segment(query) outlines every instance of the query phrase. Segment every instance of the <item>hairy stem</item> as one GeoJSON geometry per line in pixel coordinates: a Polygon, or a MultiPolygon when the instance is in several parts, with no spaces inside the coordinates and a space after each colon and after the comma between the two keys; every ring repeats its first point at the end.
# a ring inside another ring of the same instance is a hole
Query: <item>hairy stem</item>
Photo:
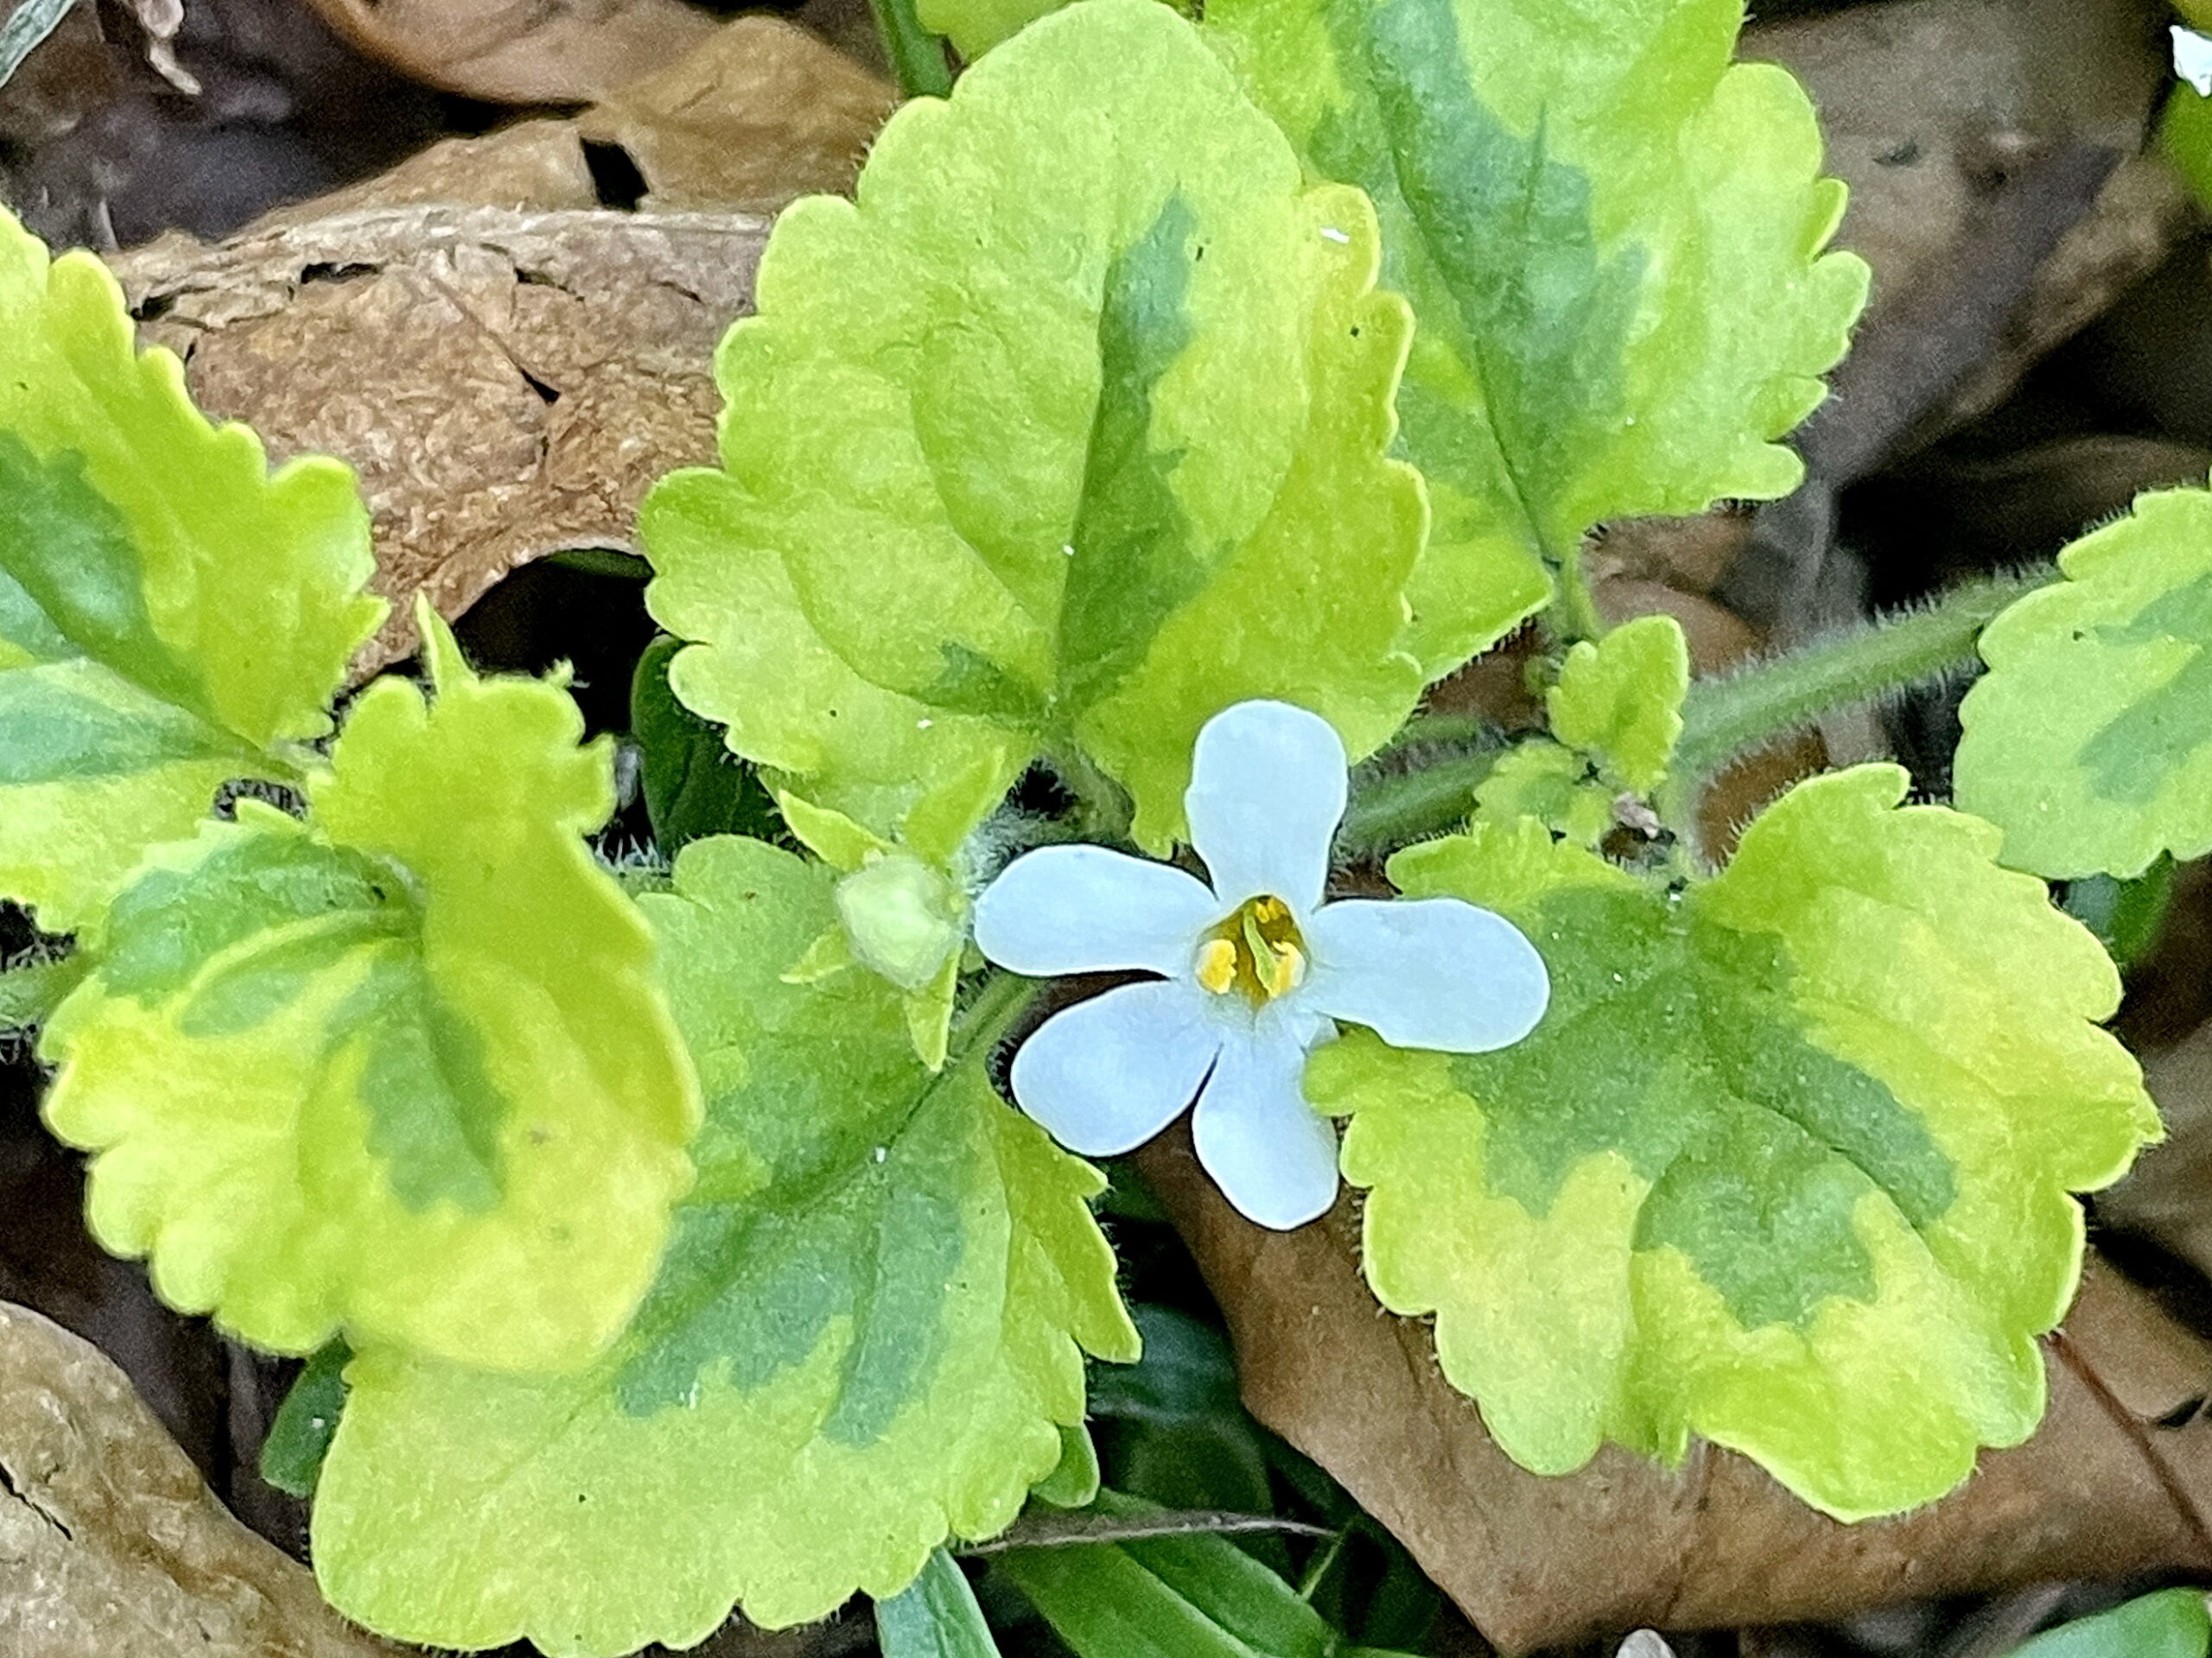
{"type": "Polygon", "coordinates": [[[1379,856],[1416,840],[1457,827],[1473,810],[1475,791],[1490,773],[1500,751],[1493,750],[1446,757],[1420,769],[1372,776],[1359,781],[1337,837],[1336,854],[1339,860],[1358,861],[1379,856]]]}
{"type": "Polygon", "coordinates": [[[1596,604],[1593,591],[1583,567],[1580,546],[1567,549],[1558,560],[1558,596],[1553,607],[1557,629],[1567,642],[1600,638],[1608,630],[1596,604]]]}
{"type": "Polygon", "coordinates": [[[868,0],[887,56],[902,94],[907,98],[949,95],[953,83],[941,38],[924,29],[918,18],[913,0],[868,0]]]}
{"type": "Polygon", "coordinates": [[[947,1069],[973,1056],[985,1056],[1011,1029],[1040,989],[1039,982],[992,968],[988,969],[953,1020],[947,1049],[947,1069]]]}
{"type": "Polygon", "coordinates": [[[1985,578],[1955,588],[1924,607],[1895,614],[1722,677],[1695,682],[1684,707],[1685,727],[1675,762],[1680,773],[1707,776],[1738,755],[1756,751],[1814,724],[1826,713],[1871,701],[1943,676],[1972,663],[1981,628],[2023,594],[2051,579],[2046,568],[2027,574],[1985,578]]]}

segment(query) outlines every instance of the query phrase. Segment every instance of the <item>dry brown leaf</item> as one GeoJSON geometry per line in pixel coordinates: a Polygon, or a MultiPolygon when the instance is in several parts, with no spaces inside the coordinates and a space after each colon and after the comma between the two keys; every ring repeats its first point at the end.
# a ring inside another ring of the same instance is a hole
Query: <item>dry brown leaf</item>
{"type": "Polygon", "coordinates": [[[587,103],[670,63],[715,32],[716,19],[680,0],[310,0],[317,12],[362,52],[433,86],[487,101],[522,105],[587,103]]]}
{"type": "Polygon", "coordinates": [[[545,211],[595,208],[601,202],[575,124],[569,120],[528,121],[477,137],[448,138],[430,146],[378,176],[266,214],[243,232],[245,237],[378,208],[438,205],[545,211]]]}
{"type": "MultiPolygon", "coordinates": [[[[2212,1278],[2212,1024],[2207,1024],[2175,1045],[2145,1058],[2145,1078],[2168,1128],[2168,1139],[2142,1153],[2127,1178],[2097,1199],[2100,1219],[2148,1238],[2212,1278]]],[[[2202,975],[2202,955],[2196,956],[2196,973],[2202,975]]]]}
{"type": "Polygon", "coordinates": [[[1675,1471],[1610,1446],[1578,1475],[1546,1479],[1513,1464],[1486,1436],[1477,1409],[1443,1380],[1427,1326],[1381,1311],[1357,1267],[1355,1202],[1347,1197],[1325,1221],[1290,1233],[1267,1232],[1236,1216],[1202,1174],[1179,1128],[1140,1153],[1140,1167],[1188,1242],[1229,1323],[1246,1402],[1259,1419],[1316,1460],[1392,1531],[1489,1639],[1510,1653],[1643,1625],[1680,1629],[1834,1618],[1895,1601],[2061,1578],[2107,1578],[2158,1570],[2212,1571],[2212,1422],[2202,1412],[2212,1380],[2212,1345],[2179,1329],[2126,1280],[2094,1262],[2064,1332],[2047,1344],[2052,1402],[2042,1431],[2024,1447],[1987,1454],[1968,1485],[1933,1507],[1904,1517],[1846,1527],[1802,1506],[1745,1458],[1702,1445],[1675,1471]]]}
{"type": "MultiPolygon", "coordinates": [[[[1991,235],[2039,241],[2020,277],[2025,300],[1985,321],[1996,347],[1985,361],[1933,364],[1926,339],[1904,343],[1900,371],[1945,374],[1935,426],[1944,429],[1995,406],[2035,360],[2082,328],[2160,260],[2197,217],[2171,168],[2154,156],[2138,156],[2156,100],[2171,79],[2160,28],[2166,9],[2148,0],[1900,0],[1749,29],[1743,54],[1783,63],[1808,85],[1820,111],[1829,167],[1852,187],[1840,244],[1867,257],[1876,273],[1872,306],[1862,334],[1948,302],[1953,288],[2008,290],[1991,271],[1991,235]],[[2036,194],[2037,168],[2071,151],[2107,156],[2075,194],[2062,183],[2041,212],[2063,214],[2056,222],[2002,226],[2016,196],[2036,194]]],[[[1859,403],[1884,392],[1859,385],[1859,403]]]]}
{"type": "Polygon", "coordinates": [[[722,207],[773,213],[800,194],[850,190],[872,138],[899,101],[894,87],[804,30],[772,18],[749,17],[733,22],[669,67],[621,88],[578,120],[579,130],[587,140],[620,144],[633,160],[648,189],[641,206],[663,208],[722,207]]]}
{"type": "Polygon", "coordinates": [[[458,615],[509,570],[549,552],[575,548],[631,548],[638,500],[662,472],[715,458],[711,351],[728,323],[747,309],[766,220],[742,215],[423,207],[376,208],[254,233],[215,249],[172,237],[113,261],[149,340],[180,352],[194,395],[214,415],[251,421],[277,459],[306,450],[334,454],[356,467],[376,524],[379,590],[396,600],[394,617],[358,666],[368,672],[413,648],[407,598],[419,588],[448,617],[458,615]]]}
{"type": "Polygon", "coordinates": [[[95,7],[75,4],[4,83],[0,83],[0,139],[25,151],[64,135],[120,94],[124,78],[118,59],[105,40],[95,7]]]}
{"type": "Polygon", "coordinates": [[[696,52],[575,121],[538,121],[435,146],[378,178],[272,215],[219,249],[174,236],[114,260],[149,340],[179,351],[194,394],[213,414],[251,422],[278,457],[314,449],[354,465],[376,521],[379,591],[396,600],[394,618],[359,666],[372,672],[413,648],[410,597],[421,589],[451,619],[521,563],[569,548],[632,548],[637,502],[660,473],[714,460],[712,352],[726,326],[746,310],[769,213],[806,191],[849,189],[871,137],[896,100],[889,86],[804,32],[772,20],[746,19],[711,34],[696,52]],[[600,213],[586,143],[620,144],[647,182],[646,213],[600,213]]]}
{"type": "Polygon", "coordinates": [[[0,1302],[0,1651],[29,1658],[200,1658],[217,1654],[270,1658],[388,1658],[398,1650],[351,1628],[326,1607],[309,1572],[238,1522],[223,1509],[124,1376],[98,1350],[29,1310],[0,1302]]]}

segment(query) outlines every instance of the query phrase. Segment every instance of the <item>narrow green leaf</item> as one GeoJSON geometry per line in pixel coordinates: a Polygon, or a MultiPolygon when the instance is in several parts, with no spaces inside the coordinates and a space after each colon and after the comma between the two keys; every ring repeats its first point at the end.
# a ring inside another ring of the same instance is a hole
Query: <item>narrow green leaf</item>
{"type": "Polygon", "coordinates": [[[1316,1051],[1306,1083],[1316,1102],[1351,1119],[1342,1152],[1347,1178],[1366,1188],[1364,1263],[1380,1299],[1402,1314],[1434,1314],[1440,1362],[1509,1454],[1541,1473],[1579,1468],[1605,1439],[1677,1459],[1693,1434],[1745,1452],[1811,1504],[1849,1520],[1931,1502],[1967,1475],[1978,1449],[2024,1439],[2044,1410],[2044,1365],[2034,1338],[2060,1319],[2078,1279],[2084,1220],[2073,1194],[2108,1185],[2159,1128],[2133,1058],[2096,1024],[2118,1005],[2118,975],[2088,933],[2051,907],[2041,883],[1994,866],[1995,831],[1941,807],[1902,807],[1903,771],[1868,765],[1802,784],[1752,823],[1726,871],[1680,895],[1649,886],[1525,821],[1413,848],[1392,861],[1392,879],[1414,896],[1458,896],[1511,916],[1544,952],[1554,988],[1547,1019],[1527,1042],[1491,1056],[1400,1051],[1357,1033],[1316,1051]]]}
{"type": "Polygon", "coordinates": [[[0,25],[0,87],[3,87],[31,53],[56,29],[76,0],[22,0],[0,25]]]}
{"type": "Polygon", "coordinates": [[[1171,1509],[1262,1513],[1274,1505],[1268,1454],[1261,1432],[1242,1405],[1230,1345],[1221,1331],[1173,1308],[1142,1303],[1131,1310],[1143,1342],[1143,1355],[1136,1365],[1098,1369],[1092,1384],[1090,1406],[1119,1490],[1171,1509]]]}
{"type": "Polygon", "coordinates": [[[2082,1619],[2040,1635],[2017,1649],[2013,1658],[2204,1658],[2212,1646],[2212,1617],[2208,1617],[2206,1596],[2202,1590],[2183,1588],[2161,1591],[2140,1598],[2108,1612],[2082,1619]]]}
{"type": "Polygon", "coordinates": [[[875,1619],[882,1658],[998,1658],[998,1648],[966,1576],[943,1549],[933,1550],[916,1580],[896,1597],[875,1602],[875,1619]]]}
{"type": "Polygon", "coordinates": [[[380,622],[385,606],[361,591],[373,568],[366,515],[346,467],[324,459],[296,460],[270,474],[259,441],[244,426],[212,427],[188,399],[180,363],[167,351],[135,352],[132,324],[113,278],[86,253],[49,261],[45,247],[0,209],[0,895],[33,905],[48,931],[70,931],[89,922],[150,844],[189,834],[224,782],[244,776],[290,780],[298,769],[290,745],[322,736],[349,657],[380,622]]]}
{"type": "Polygon", "coordinates": [[[710,1100],[696,1190],[683,1206],[658,1282],[623,1341],[594,1369],[575,1377],[503,1376],[382,1350],[362,1353],[314,1515],[314,1560],[333,1604],[374,1629],[425,1644],[478,1648],[526,1636],[550,1654],[623,1654],[656,1640],[680,1648],[704,1638],[732,1610],[771,1627],[820,1617],[859,1589],[887,1598],[906,1588],[939,1544],[999,1532],[1062,1457],[1061,1430],[1084,1420],[1083,1352],[1134,1358],[1135,1340],[1114,1288],[1114,1259],[1087,1206],[1101,1181],[996,1097],[982,1069],[990,1032],[1013,1007],[997,981],[980,1037],[936,1076],[912,1056],[897,991],[858,972],[791,984],[785,970],[831,923],[833,872],[755,842],[721,837],[694,842],[677,861],[676,893],[642,900],[662,939],[672,998],[710,1100]],[[499,1571],[454,1572],[489,1534],[504,1540],[499,1571]]]}
{"type": "Polygon", "coordinates": [[[158,1293],[275,1352],[309,1353],[340,1331],[505,1369],[575,1369],[615,1337],[650,1281],[690,1169],[683,1150],[698,1119],[697,1086],[657,982],[645,924],[582,840],[613,807],[607,745],[581,746],[582,717],[561,689],[533,680],[476,678],[426,610],[435,704],[404,681],[379,681],[358,701],[326,772],[310,780],[308,824],[246,799],[237,819],[156,849],[89,938],[96,969],[48,1024],[41,1050],[61,1067],[44,1109],[56,1134],[94,1153],[87,1208],[93,1233],[116,1254],[149,1256],[158,1293]]]}
{"type": "Polygon", "coordinates": [[[1744,11],[1740,0],[1212,0],[1205,28],[1316,174],[1364,188],[1382,219],[1385,284],[1410,297],[1421,326],[1399,400],[1405,452],[1428,478],[1436,528],[1413,588],[1413,648],[1434,677],[1500,637],[1549,595],[1548,565],[1569,564],[1592,524],[1635,513],[1695,513],[1721,497],[1778,497],[1796,485],[1802,468],[1775,441],[1813,409],[1866,293],[1867,269],[1850,255],[1819,255],[1843,212],[1843,187],[1820,176],[1821,142],[1808,99],[1785,72],[1770,65],[1730,66],[1744,11]]]}
{"type": "MultiPolygon", "coordinates": [[[[994,1566],[1020,1588],[1080,1658],[1329,1658],[1338,1644],[1335,1634],[1288,1584],[1224,1537],[1195,1534],[1132,1542],[1012,1551],[996,1559],[994,1566]]],[[[1102,1494],[1099,1508],[1109,1514],[1140,1514],[1146,1506],[1109,1492],[1102,1494]]]]}
{"type": "Polygon", "coordinates": [[[1402,301],[1375,291],[1376,226],[1357,191],[1305,185],[1294,154],[1180,17],[1151,0],[1087,0],[1027,29],[963,76],[949,105],[921,100],[897,114],[874,145],[855,203],[817,197],[785,213],[760,266],[758,314],[737,324],[721,349],[722,471],[676,473],[645,504],[642,533],[659,575],[649,595],[656,616],[693,645],[673,665],[676,691],[795,792],[924,854],[917,821],[956,846],[1035,754],[1086,755],[1134,797],[1137,837],[1161,850],[1180,832],[1192,743],[1206,718],[1246,697],[1279,696],[1329,717],[1357,755],[1385,740],[1414,704],[1421,676],[1401,646],[1405,586],[1425,533],[1420,479],[1384,455],[1409,323],[1402,301]]]}
{"type": "Polygon", "coordinates": [[[321,1470],[343,1413],[347,1391],[343,1374],[353,1354],[343,1340],[333,1340],[310,1357],[279,1407],[263,1446],[259,1467],[264,1481],[296,1497],[311,1498],[319,1482],[321,1470]]]}
{"type": "Polygon", "coordinates": [[[1955,773],[1958,804],[2004,829],[2005,862],[2049,876],[2139,875],[2163,852],[2183,861],[2212,849],[2212,492],[2190,488],[2142,495],[2131,515],[2073,543],[2059,558],[2066,579],[2024,594],[1982,631],[1980,650],[1991,670],[1965,698],[1955,773]]]}

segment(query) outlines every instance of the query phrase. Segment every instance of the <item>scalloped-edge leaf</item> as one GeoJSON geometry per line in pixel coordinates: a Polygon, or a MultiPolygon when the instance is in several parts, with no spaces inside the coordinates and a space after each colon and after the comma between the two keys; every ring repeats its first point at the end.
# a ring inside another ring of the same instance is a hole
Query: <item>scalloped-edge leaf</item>
{"type": "Polygon", "coordinates": [[[1410,324],[1402,301],[1373,289],[1378,256],[1373,213],[1356,190],[1305,185],[1294,154],[1180,17],[1154,0],[1087,0],[1029,28],[964,75],[950,101],[915,100],[885,127],[852,201],[814,197],[785,213],[761,262],[756,315],[737,323],[720,350],[722,470],[680,472],[658,486],[643,511],[655,616],[692,645],[673,664],[676,690],[794,792],[913,846],[912,818],[964,835],[1033,755],[1088,756],[1134,796],[1138,838],[1160,851],[1179,833],[1192,745],[1206,718],[1246,698],[1281,698],[1330,718],[1357,756],[1394,733],[1420,692],[1418,665],[1401,648],[1406,585],[1427,531],[1420,477],[1385,454],[1410,324]]]}
{"type": "Polygon", "coordinates": [[[2025,594],[1984,629],[1980,650],[1990,670],[1965,697],[1954,780],[1959,805],[2000,826],[2005,863],[2050,877],[2139,874],[2164,852],[2185,861],[2212,849],[2212,492],[2183,488],[2140,496],[2131,514],[2072,543],[2059,557],[2064,580],[2025,594]]]}
{"type": "Polygon", "coordinates": [[[478,679],[425,607],[435,702],[404,681],[383,680],[363,694],[310,793],[308,823],[243,800],[237,820],[156,850],[90,938],[96,969],[51,1019],[41,1049],[60,1068],[44,1109],[56,1134],[93,1153],[87,1208],[94,1235],[115,1254],[147,1256],[162,1298],[276,1352],[308,1353],[339,1333],[501,1368],[572,1369],[588,1363],[620,1332],[652,1280],[690,1167],[683,1151],[699,1120],[698,1086],[653,970],[653,942],[642,918],[581,840],[613,805],[608,745],[582,746],[582,715],[558,686],[518,678],[478,679]]]}
{"type": "Polygon", "coordinates": [[[1412,648],[1435,677],[1502,636],[1550,594],[1548,566],[1567,561],[1592,524],[1630,515],[1697,513],[1721,498],[1775,498],[1796,486],[1802,467],[1777,441],[1815,408],[1866,294],[1867,267],[1853,255],[1821,253],[1843,213],[1844,187],[1820,175],[1821,143],[1809,100],[1784,69],[1730,63],[1745,10],[1740,0],[1210,0],[1205,29],[1319,175],[1360,186],[1376,202],[1383,232],[1383,284],[1411,299],[1420,327],[1399,399],[1403,451],[1427,476],[1436,519],[1413,590],[1412,648]]]}
{"type": "Polygon", "coordinates": [[[1597,640],[1577,643],[1569,652],[1546,700],[1553,734],[1561,742],[1592,757],[1608,783],[1647,796],[1664,780],[1683,726],[1681,709],[1691,675],[1687,642],[1678,620],[1666,614],[1633,618],[1597,640]]]}
{"type": "Polygon", "coordinates": [[[2134,1061],[2097,1023],[2118,1005],[2118,975],[2088,932],[2052,907],[2039,880],[1996,867],[1993,828],[1941,807],[1900,807],[1906,774],[1873,765],[1802,783],[1753,823],[1727,871],[1681,895],[1646,884],[1526,821],[1415,848],[1393,860],[1391,875],[1411,895],[1463,897],[1512,917],[1544,953],[1553,980],[1551,1007],[1532,1038],[1497,1055],[1459,1057],[1394,1050],[1357,1033],[1316,1052],[1308,1094],[1351,1121],[1342,1152],[1347,1178],[1366,1189],[1364,1262],[1378,1296],[1397,1312],[1434,1315],[1440,1362],[1511,1457],[1541,1473],[1573,1471],[1607,1440],[1679,1460],[1694,1434],[1750,1454],[1807,1502],[1850,1520],[1926,1503],[1965,1478],[1980,1446],[2018,1444],[2040,1420],[2045,1381],[2036,1337],[2059,1321],[2078,1280],[2084,1219],[2074,1196],[2113,1181],[2159,1127],[2134,1061]]]}
{"type": "Polygon", "coordinates": [[[1062,1430],[1084,1420],[1083,1352],[1133,1359],[1137,1338],[1115,1291],[1113,1257],[1088,1208],[1103,1181],[996,1097],[976,1050],[933,1077],[913,1057],[894,988],[861,973],[794,985],[783,972],[833,921],[832,872],[758,842],[726,837],[693,842],[677,861],[676,893],[642,900],[661,935],[677,1012],[702,1069],[709,1104],[697,1189],[685,1205],[659,1281],[626,1337],[597,1369],[573,1379],[505,1377],[379,1350],[354,1362],[347,1410],[319,1485],[312,1551],[326,1593],[354,1619],[402,1639],[476,1648],[526,1636],[550,1655],[621,1654],[655,1639],[681,1648],[703,1638],[738,1604],[753,1622],[776,1627],[825,1615],[857,1589],[886,1598],[906,1587],[938,1544],[999,1531],[1061,1460],[1062,1430]]]}
{"type": "Polygon", "coordinates": [[[190,834],[224,783],[244,776],[295,780],[299,761],[287,746],[322,736],[349,658],[380,623],[385,605],[361,590],[373,570],[367,515],[346,467],[326,458],[300,459],[270,473],[260,441],[243,425],[212,426],[188,399],[179,360],[166,350],[135,351],[132,324],[114,278],[88,253],[55,259],[0,207],[0,896],[31,905],[47,931],[69,931],[88,922],[151,844],[190,834]]]}

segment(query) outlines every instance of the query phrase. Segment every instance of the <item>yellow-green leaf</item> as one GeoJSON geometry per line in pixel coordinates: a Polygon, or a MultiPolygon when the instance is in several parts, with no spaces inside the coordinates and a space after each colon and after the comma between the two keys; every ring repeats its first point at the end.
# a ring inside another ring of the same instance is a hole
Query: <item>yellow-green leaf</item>
{"type": "Polygon", "coordinates": [[[296,461],[270,474],[259,441],[244,426],[212,427],[186,395],[181,364],[167,351],[135,352],[130,320],[112,276],[87,253],[49,262],[46,248],[0,208],[0,896],[32,905],[48,931],[69,931],[88,922],[151,843],[190,833],[225,782],[245,776],[291,780],[300,760],[288,746],[328,732],[328,705],[353,651],[378,625],[385,607],[361,591],[372,569],[366,515],[346,467],[322,458],[296,461]]]}
{"type": "Polygon", "coordinates": [[[52,1018],[42,1050],[60,1066],[45,1113],[59,1136],[94,1153],[87,1206],[95,1236],[116,1254],[147,1256],[163,1299],[276,1352],[311,1352],[337,1333],[511,1369],[565,1369],[586,1364],[620,1332],[656,1271],[699,1109],[696,1083],[652,970],[652,943],[641,918],[582,841],[613,804],[607,746],[580,746],[582,716],[557,687],[521,679],[477,680],[426,611],[437,700],[391,679],[365,693],[310,792],[308,823],[244,801],[238,819],[156,851],[90,937],[98,969],[52,1018]]]}
{"type": "Polygon", "coordinates": [[[1545,1021],[1518,1047],[1466,1058],[1397,1050],[1357,1033],[1316,1052],[1306,1086],[1325,1109],[1350,1116],[1343,1166],[1367,1193],[1364,1257],[1370,1282],[1394,1311],[1434,1316],[1440,1361],[1509,1454],[1542,1473],[1577,1469],[1607,1439],[1678,1459],[1694,1434],[1747,1452],[1807,1502],[1848,1520],[1921,1505],[1966,1477],[1980,1448],[2025,1439],[2044,1410],[2044,1364],[2035,1337],[2061,1318],[2078,1279],[2084,1220],[2073,1194],[2108,1185],[2159,1128],[2133,1058],[2096,1024],[2118,1005],[2118,975],[2088,933],[2051,906],[2040,881],[1997,867],[1990,826],[1941,807],[1900,807],[1905,773],[1877,765],[1802,783],[1750,826],[1727,871],[1681,895],[1647,884],[1526,822],[1414,848],[1393,860],[1391,875],[1410,895],[1463,897],[1510,916],[1545,954],[1554,991],[1545,1021]]]}
{"type": "Polygon", "coordinates": [[[681,1648],[703,1639],[739,1604],[749,1619],[773,1627],[823,1616],[858,1589],[887,1598],[906,1587],[939,1543],[998,1531],[1061,1459],[1061,1430],[1084,1420],[1084,1352],[1130,1359],[1136,1340],[1114,1288],[1114,1260],[1087,1207],[1102,1181],[997,1097],[985,1075],[986,1039],[933,1076],[913,1056],[896,989],[859,972],[794,985],[784,971],[833,922],[832,872],[754,842],[727,837],[692,842],[677,861],[676,893],[644,900],[664,943],[674,1001],[710,1098],[700,1171],[658,1284],[622,1344],[591,1372],[568,1379],[510,1376],[379,1350],[355,1360],[346,1413],[319,1484],[312,1551],[324,1588],[340,1610],[388,1635],[441,1646],[481,1648],[526,1636],[550,1655],[621,1654],[655,1639],[681,1648]]]}
{"type": "Polygon", "coordinates": [[[1808,99],[1783,69],[1730,63],[1745,10],[1740,0],[1211,0],[1205,28],[1318,175],[1361,186],[1376,202],[1382,228],[1384,284],[1409,296],[1420,327],[1399,400],[1404,452],[1428,477],[1436,527],[1413,587],[1412,647],[1434,677],[1497,639],[1550,594],[1548,567],[1567,562],[1592,524],[1626,515],[1697,512],[1721,497],[1778,497],[1796,485],[1802,467],[1776,441],[1814,408],[1866,295],[1867,269],[1853,256],[1820,254],[1843,212],[1843,186],[1820,175],[1821,142],[1808,99]]]}

